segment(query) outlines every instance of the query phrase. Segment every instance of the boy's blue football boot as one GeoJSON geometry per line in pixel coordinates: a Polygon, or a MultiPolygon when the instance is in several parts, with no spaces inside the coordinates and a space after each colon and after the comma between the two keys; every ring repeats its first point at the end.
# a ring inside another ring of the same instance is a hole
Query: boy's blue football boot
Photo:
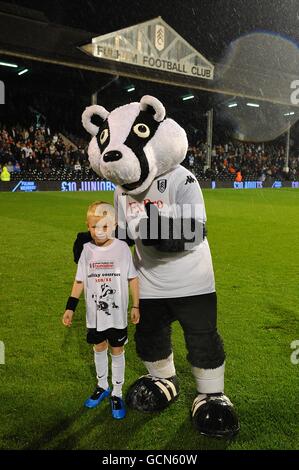
{"type": "Polygon", "coordinates": [[[126,411],[124,402],[121,397],[111,396],[110,399],[112,413],[112,417],[116,419],[123,419],[126,415],[126,411]]]}
{"type": "Polygon", "coordinates": [[[109,396],[110,392],[110,388],[106,389],[106,390],[98,386],[97,386],[93,394],[85,401],[84,406],[88,408],[94,408],[100,404],[105,398],[109,396]]]}

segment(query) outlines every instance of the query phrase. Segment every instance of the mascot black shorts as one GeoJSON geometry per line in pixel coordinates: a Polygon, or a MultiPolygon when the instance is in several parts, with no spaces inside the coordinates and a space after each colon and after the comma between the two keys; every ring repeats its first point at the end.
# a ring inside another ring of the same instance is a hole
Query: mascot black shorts
{"type": "Polygon", "coordinates": [[[188,297],[165,299],[140,299],[140,322],[136,327],[135,339],[137,352],[142,360],[152,362],[167,358],[172,353],[171,340],[171,323],[177,320],[182,327],[188,352],[187,357],[192,366],[198,367],[206,369],[211,368],[217,368],[223,364],[225,357],[222,340],[217,331],[217,297],[215,292],[213,293],[188,297]]]}
{"type": "Polygon", "coordinates": [[[110,346],[115,347],[123,346],[127,341],[127,328],[121,329],[111,328],[104,331],[98,331],[93,328],[87,329],[87,343],[92,344],[98,344],[105,341],[108,341],[110,346]]]}

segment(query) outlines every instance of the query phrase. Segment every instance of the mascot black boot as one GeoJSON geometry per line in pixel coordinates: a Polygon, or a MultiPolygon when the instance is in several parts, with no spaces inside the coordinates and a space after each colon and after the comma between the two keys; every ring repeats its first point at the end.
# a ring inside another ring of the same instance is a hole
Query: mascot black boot
{"type": "Polygon", "coordinates": [[[141,377],[131,386],[127,394],[126,400],[129,407],[142,411],[149,412],[160,411],[168,406],[178,398],[179,390],[179,385],[177,377],[176,378],[172,353],[167,359],[154,362],[149,362],[143,361],[148,370],[149,374],[141,377]]]}
{"type": "Polygon", "coordinates": [[[237,416],[233,406],[229,398],[224,395],[224,365],[214,369],[201,369],[196,367],[192,367],[192,371],[194,376],[199,394],[195,399],[191,409],[191,414],[193,422],[196,428],[201,434],[209,437],[224,438],[230,439],[236,435],[239,430],[239,424],[237,416]]]}
{"type": "MultiPolygon", "coordinates": [[[[98,175],[111,181],[117,185],[114,196],[114,204],[118,222],[117,237],[135,244],[134,261],[138,273],[140,288],[140,322],[136,328],[135,340],[137,353],[149,373],[136,381],[130,388],[127,398],[129,406],[142,411],[158,411],[175,402],[179,392],[171,345],[171,326],[174,321],[178,321],[184,333],[187,351],[187,360],[191,364],[198,392],[192,407],[192,419],[199,433],[217,437],[228,437],[235,434],[239,427],[237,417],[230,401],[223,393],[224,362],[225,358],[221,339],[217,331],[217,301],[213,268],[209,245],[206,234],[206,214],[202,191],[194,175],[180,164],[186,156],[188,143],[185,131],[178,123],[166,116],[165,108],[159,100],[151,96],[143,96],[140,102],[133,102],[115,109],[110,112],[100,105],[87,107],[82,116],[83,127],[92,135],[88,150],[90,165],[98,175]],[[93,118],[95,114],[97,119],[97,125],[93,118]]],[[[80,233],[74,250],[75,260],[79,256],[85,237],[80,233]]]]}

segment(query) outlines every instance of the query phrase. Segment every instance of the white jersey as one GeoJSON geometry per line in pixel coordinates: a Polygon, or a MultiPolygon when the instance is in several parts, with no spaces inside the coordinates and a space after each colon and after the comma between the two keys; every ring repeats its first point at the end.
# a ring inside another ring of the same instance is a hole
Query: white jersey
{"type": "MultiPolygon", "coordinates": [[[[209,245],[207,239],[190,250],[177,253],[170,253],[160,252],[153,247],[143,245],[141,240],[137,237],[135,244],[134,262],[139,275],[140,298],[170,298],[191,296],[210,293],[215,291],[215,281],[209,245]]],[[[141,194],[134,196],[127,194],[118,186],[115,191],[115,210],[119,221],[124,219],[130,227],[138,227],[141,218],[147,217],[144,207],[147,202],[153,202],[161,213],[166,215],[175,216],[177,212],[177,207],[181,208],[187,204],[193,216],[195,207],[200,208],[196,212],[196,219],[202,223],[206,223],[206,215],[202,191],[194,175],[182,166],[178,167],[156,178],[148,190],[141,194]]]]}
{"type": "Polygon", "coordinates": [[[83,282],[86,306],[86,320],[87,328],[96,328],[98,332],[113,328],[124,329],[127,325],[128,293],[128,280],[137,277],[137,273],[134,267],[131,253],[127,244],[121,240],[115,239],[108,247],[100,247],[91,242],[85,244],[79,260],[76,276],[75,280],[83,282]]]}

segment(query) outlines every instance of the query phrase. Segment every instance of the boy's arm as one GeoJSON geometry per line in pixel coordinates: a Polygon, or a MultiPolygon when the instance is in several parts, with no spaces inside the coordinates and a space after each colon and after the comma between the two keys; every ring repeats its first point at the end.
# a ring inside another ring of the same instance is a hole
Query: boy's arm
{"type": "Polygon", "coordinates": [[[72,288],[71,295],[68,300],[67,303],[65,312],[63,316],[62,321],[65,326],[71,326],[72,322],[73,315],[84,287],[83,283],[84,282],[75,280],[72,288]]]}
{"type": "Polygon", "coordinates": [[[77,299],[79,299],[82,293],[83,289],[84,286],[82,281],[79,281],[75,280],[73,285],[71,293],[71,297],[73,297],[77,299]]]}
{"type": "Polygon", "coordinates": [[[131,317],[131,322],[135,324],[139,323],[140,316],[139,305],[139,286],[138,277],[134,277],[136,278],[129,279],[129,283],[132,300],[131,317]]]}

